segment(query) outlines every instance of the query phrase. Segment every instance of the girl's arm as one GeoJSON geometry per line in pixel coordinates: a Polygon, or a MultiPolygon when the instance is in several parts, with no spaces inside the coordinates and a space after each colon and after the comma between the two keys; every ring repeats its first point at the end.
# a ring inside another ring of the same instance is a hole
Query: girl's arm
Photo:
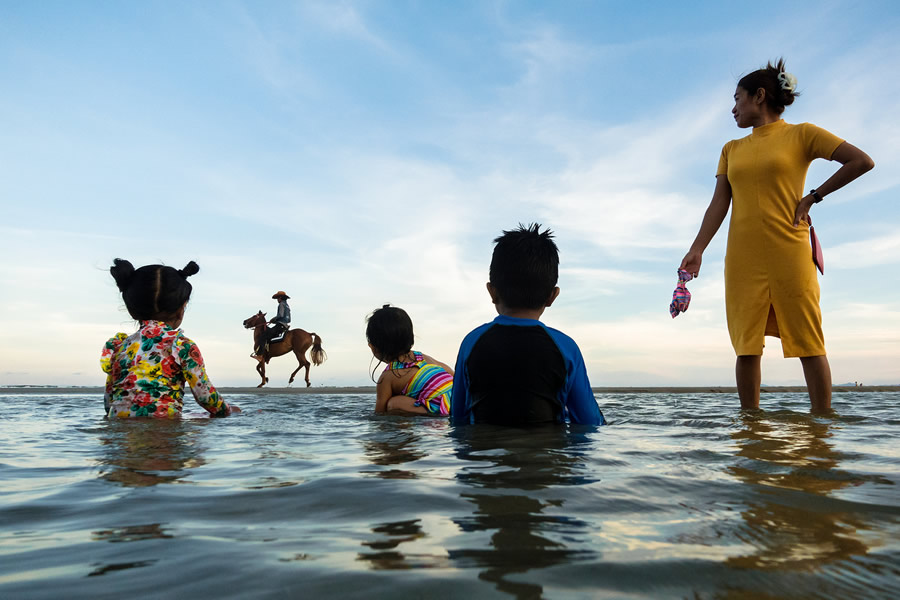
{"type": "Polygon", "coordinates": [[[218,417],[228,416],[233,412],[241,412],[237,406],[230,406],[222,400],[217,391],[208,378],[203,359],[198,347],[190,339],[182,338],[177,355],[182,367],[182,373],[191,390],[196,402],[213,416],[218,417]]]}
{"type": "Polygon", "coordinates": [[[104,396],[104,412],[108,413],[111,405],[114,391],[115,378],[113,374],[114,368],[112,363],[127,336],[125,333],[120,332],[106,342],[102,351],[100,363],[101,363],[101,368],[107,375],[104,396]]]}
{"type": "Polygon", "coordinates": [[[712,199],[706,211],[699,231],[688,252],[683,259],[679,268],[698,276],[702,260],[702,254],[720,227],[729,209],[732,198],[732,190],[725,174],[717,175],[717,181],[712,199]]]}
{"type": "MultiPolygon", "coordinates": [[[[817,194],[822,198],[851,182],[874,167],[874,161],[864,152],[858,148],[846,142],[842,142],[832,154],[831,159],[843,164],[835,173],[822,184],[816,188],[817,194]]],[[[816,200],[811,193],[802,198],[795,211],[793,227],[798,227],[801,220],[808,222],[809,209],[816,200]]]]}
{"type": "Polygon", "coordinates": [[[391,382],[387,376],[388,372],[384,372],[380,377],[376,385],[376,398],[375,413],[384,413],[387,409],[387,403],[393,395],[393,392],[391,382]]]}

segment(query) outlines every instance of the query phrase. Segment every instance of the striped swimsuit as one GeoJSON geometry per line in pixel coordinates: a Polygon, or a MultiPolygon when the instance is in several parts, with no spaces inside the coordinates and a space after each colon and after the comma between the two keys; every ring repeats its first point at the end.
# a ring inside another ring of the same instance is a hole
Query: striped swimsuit
{"type": "Polygon", "coordinates": [[[439,365],[427,362],[420,352],[413,351],[415,362],[402,362],[394,361],[387,366],[385,371],[411,368],[417,368],[402,394],[416,399],[415,405],[424,407],[431,414],[445,416],[449,415],[453,381],[453,375],[439,365]]]}

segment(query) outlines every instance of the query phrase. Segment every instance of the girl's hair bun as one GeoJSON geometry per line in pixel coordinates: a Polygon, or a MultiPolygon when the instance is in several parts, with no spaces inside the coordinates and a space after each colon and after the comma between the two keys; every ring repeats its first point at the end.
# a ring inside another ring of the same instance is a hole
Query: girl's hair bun
{"type": "Polygon", "coordinates": [[[183,269],[178,270],[178,272],[182,277],[186,278],[195,274],[199,272],[199,267],[194,261],[190,261],[183,269]]]}
{"type": "Polygon", "coordinates": [[[193,286],[186,278],[199,272],[199,266],[192,260],[181,270],[159,264],[145,265],[137,269],[128,261],[116,258],[110,272],[117,284],[128,312],[135,320],[142,321],[152,319],[165,320],[174,315],[189,301],[193,286]]]}
{"type": "Polygon", "coordinates": [[[120,292],[125,292],[128,288],[133,280],[135,269],[129,261],[123,259],[115,258],[113,267],[110,267],[110,272],[114,279],[120,292]]]}

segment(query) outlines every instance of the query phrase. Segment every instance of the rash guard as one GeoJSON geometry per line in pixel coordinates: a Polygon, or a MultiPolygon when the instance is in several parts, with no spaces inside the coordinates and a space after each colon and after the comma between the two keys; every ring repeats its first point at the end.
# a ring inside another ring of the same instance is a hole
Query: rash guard
{"type": "Polygon", "coordinates": [[[574,340],[537,320],[516,318],[501,315],[470,332],[462,342],[456,364],[450,415],[454,423],[487,423],[507,425],[524,425],[560,422],[602,425],[605,421],[593,395],[582,355],[574,340]]]}

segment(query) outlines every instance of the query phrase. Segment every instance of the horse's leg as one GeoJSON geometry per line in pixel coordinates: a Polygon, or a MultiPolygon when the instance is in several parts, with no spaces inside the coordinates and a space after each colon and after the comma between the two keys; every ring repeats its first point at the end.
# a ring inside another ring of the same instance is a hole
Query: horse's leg
{"type": "Polygon", "coordinates": [[[306,373],[305,380],[308,388],[310,386],[309,377],[309,373],[310,363],[305,358],[305,349],[301,350],[295,347],[293,350],[298,362],[298,366],[292,373],[288,384],[293,383],[295,376],[299,370],[305,366],[306,368],[306,373]]]}
{"type": "MultiPolygon", "coordinates": [[[[306,386],[310,388],[311,384],[309,378],[310,363],[306,358],[306,350],[310,347],[312,340],[308,333],[302,332],[304,334],[302,339],[293,343],[293,350],[299,364],[297,368],[291,376],[291,381],[293,381],[294,375],[303,367],[305,367],[305,378],[306,386]]],[[[299,334],[302,330],[298,330],[299,334]]]]}
{"type": "MultiPolygon", "coordinates": [[[[293,331],[289,331],[285,336],[283,342],[278,345],[285,344],[284,350],[279,354],[286,354],[292,351],[296,354],[296,347],[293,342],[294,342],[294,338],[293,331]]],[[[298,365],[297,369],[296,369],[291,373],[288,384],[292,386],[296,373],[298,372],[302,365],[298,365]]]]}
{"type": "MultiPolygon", "coordinates": [[[[293,383],[296,373],[303,367],[303,363],[301,362],[300,362],[297,367],[292,373],[289,380],[289,385],[293,383]]],[[[307,386],[309,386],[308,380],[307,382],[307,386]]]]}
{"type": "Polygon", "coordinates": [[[258,359],[258,363],[256,369],[260,375],[262,380],[260,384],[256,387],[260,388],[263,387],[268,380],[265,374],[265,363],[263,359],[258,359]]]}
{"type": "Polygon", "coordinates": [[[305,353],[294,352],[298,360],[298,366],[294,373],[295,375],[300,369],[305,367],[305,374],[304,379],[306,383],[306,387],[310,387],[311,384],[309,378],[310,363],[305,359],[305,353]]]}

